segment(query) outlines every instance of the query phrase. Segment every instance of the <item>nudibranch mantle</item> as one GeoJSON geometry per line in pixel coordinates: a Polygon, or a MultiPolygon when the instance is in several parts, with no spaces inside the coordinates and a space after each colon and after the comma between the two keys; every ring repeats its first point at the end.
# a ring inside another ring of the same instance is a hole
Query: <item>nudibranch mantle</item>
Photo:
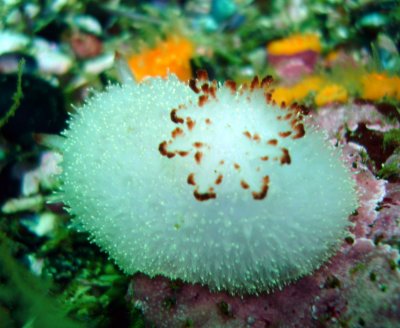
{"type": "Polygon", "coordinates": [[[272,290],[311,273],[332,255],[340,244],[349,225],[348,216],[357,208],[357,199],[351,174],[342,162],[340,149],[332,147],[321,132],[305,123],[300,106],[278,106],[273,103],[269,90],[270,78],[255,79],[247,86],[237,86],[232,80],[221,84],[209,80],[203,71],[187,85],[171,75],[167,78],[150,78],[139,84],[132,82],[110,86],[106,91],[95,95],[71,117],[60,151],[63,155],[60,197],[75,217],[75,221],[85,230],[89,231],[94,241],[109,254],[124,271],[130,274],[140,271],[151,276],[160,275],[189,282],[205,284],[213,290],[224,290],[234,294],[249,294],[272,290]]]}

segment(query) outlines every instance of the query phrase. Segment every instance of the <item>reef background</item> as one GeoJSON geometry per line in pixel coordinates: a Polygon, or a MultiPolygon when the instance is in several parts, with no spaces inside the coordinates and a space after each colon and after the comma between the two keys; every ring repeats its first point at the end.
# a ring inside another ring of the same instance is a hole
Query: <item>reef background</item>
{"type": "Polygon", "coordinates": [[[400,7],[398,1],[259,1],[245,0],[195,1],[82,1],[68,0],[46,1],[5,1],[0,8],[0,327],[55,327],[107,327],[293,327],[400,327],[400,281],[398,253],[400,249],[400,58],[400,7]],[[118,79],[113,63],[116,50],[126,57],[136,79],[173,72],[184,81],[192,77],[197,69],[206,68],[211,79],[247,82],[256,74],[261,77],[270,74],[276,77],[274,100],[289,103],[297,101],[307,106],[306,110],[327,133],[332,142],[343,145],[349,165],[358,172],[357,181],[361,195],[361,208],[351,218],[354,225],[340,252],[330,262],[315,273],[276,293],[239,300],[223,294],[210,294],[205,287],[188,285],[159,278],[151,280],[144,276],[127,277],[75,227],[61,204],[51,203],[52,193],[58,186],[56,178],[60,156],[40,144],[44,134],[57,134],[65,128],[68,114],[89,95],[93,88],[100,90],[118,79]]]}

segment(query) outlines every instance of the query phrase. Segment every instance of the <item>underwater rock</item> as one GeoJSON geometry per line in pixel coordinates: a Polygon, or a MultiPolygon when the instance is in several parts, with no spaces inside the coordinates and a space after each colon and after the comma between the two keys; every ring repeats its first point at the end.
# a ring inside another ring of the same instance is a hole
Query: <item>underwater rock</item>
{"type": "Polygon", "coordinates": [[[306,74],[312,73],[317,62],[321,51],[321,44],[318,36],[313,34],[295,34],[284,39],[276,40],[271,42],[267,45],[268,61],[282,79],[292,81],[297,79],[306,74]]]}
{"type": "Polygon", "coordinates": [[[282,78],[289,80],[293,79],[297,79],[302,76],[312,73],[320,55],[312,51],[306,51],[297,54],[291,55],[268,55],[268,61],[275,70],[278,75],[282,78]]]}
{"type": "MultiPolygon", "coordinates": [[[[261,294],[257,296],[233,297],[224,293],[212,293],[203,286],[184,284],[178,281],[171,281],[160,276],[152,279],[140,273],[133,277],[129,293],[134,307],[140,309],[147,319],[147,324],[154,324],[158,327],[179,327],[187,325],[189,327],[275,327],[336,327],[338,322],[345,321],[354,326],[360,320],[366,321],[366,327],[376,327],[375,322],[383,322],[395,325],[400,319],[400,300],[399,271],[390,264],[398,260],[398,252],[387,247],[376,246],[368,239],[362,238],[355,241],[352,246],[346,245],[329,263],[311,276],[303,278],[295,283],[271,294],[261,294]],[[375,281],[372,277],[378,277],[375,281]]],[[[387,324],[378,327],[389,327],[387,324]]]]}
{"type": "Polygon", "coordinates": [[[31,56],[27,55],[23,53],[15,52],[11,52],[9,53],[5,53],[0,55],[0,73],[7,74],[14,73],[18,71],[18,65],[22,59],[25,61],[23,72],[26,73],[32,73],[37,71],[37,63],[35,59],[31,56]]]}
{"type": "Polygon", "coordinates": [[[4,54],[6,53],[23,51],[28,45],[29,43],[29,38],[26,36],[20,33],[14,32],[10,30],[2,30],[4,31],[0,31],[0,54],[4,54]]]}
{"type": "Polygon", "coordinates": [[[22,185],[21,189],[22,195],[27,196],[38,193],[41,189],[47,190],[51,190],[55,188],[55,175],[59,174],[60,172],[59,162],[61,161],[61,156],[57,153],[48,151],[44,152],[40,155],[40,161],[38,166],[33,169],[26,172],[23,177],[22,185]]]}
{"type": "Polygon", "coordinates": [[[81,59],[93,58],[101,54],[102,50],[102,44],[99,38],[92,34],[78,32],[71,35],[70,40],[70,44],[76,56],[81,59]]]}
{"type": "Polygon", "coordinates": [[[64,74],[72,68],[73,62],[72,58],[61,50],[58,44],[51,42],[49,42],[44,39],[38,38],[34,38],[33,43],[32,52],[37,60],[40,71],[45,74],[51,74],[60,75],[64,74]]]}

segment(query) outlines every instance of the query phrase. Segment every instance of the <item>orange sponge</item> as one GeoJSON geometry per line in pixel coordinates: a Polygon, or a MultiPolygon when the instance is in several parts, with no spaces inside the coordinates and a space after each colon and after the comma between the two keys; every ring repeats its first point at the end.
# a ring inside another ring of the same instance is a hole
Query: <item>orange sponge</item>
{"type": "Polygon", "coordinates": [[[194,45],[189,40],[182,37],[171,37],[166,40],[159,42],[155,48],[145,50],[128,58],[128,63],[137,81],[142,81],[145,77],[154,76],[166,76],[168,72],[173,73],[178,76],[179,80],[185,81],[189,80],[192,76],[190,64],[190,60],[194,53],[194,45]]]}
{"type": "Polygon", "coordinates": [[[385,97],[395,98],[400,100],[400,77],[396,76],[389,76],[384,73],[370,73],[363,76],[361,80],[363,87],[362,97],[369,100],[379,100],[385,97]]]}
{"type": "Polygon", "coordinates": [[[308,51],[313,51],[319,53],[321,52],[321,46],[319,36],[315,34],[296,34],[289,37],[282,39],[270,42],[267,46],[268,53],[271,55],[292,55],[303,52],[308,51]]]}

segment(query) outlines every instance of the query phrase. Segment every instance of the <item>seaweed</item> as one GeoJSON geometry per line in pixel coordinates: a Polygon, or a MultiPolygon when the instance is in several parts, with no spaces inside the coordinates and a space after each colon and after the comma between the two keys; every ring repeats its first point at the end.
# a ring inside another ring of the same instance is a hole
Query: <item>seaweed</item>
{"type": "Polygon", "coordinates": [[[391,144],[395,145],[396,147],[400,147],[400,129],[391,129],[384,134],[383,143],[384,141],[384,147],[386,147],[390,145],[391,144]]]}
{"type": "Polygon", "coordinates": [[[4,233],[0,232],[0,321],[4,328],[10,327],[41,328],[54,327],[56,322],[58,328],[75,328],[82,327],[80,324],[68,318],[60,300],[51,295],[51,283],[35,276],[26,269],[11,255],[16,248],[16,245],[8,239],[4,233]]]}
{"type": "Polygon", "coordinates": [[[22,58],[19,62],[18,66],[17,85],[17,89],[12,98],[13,102],[12,106],[10,108],[6,113],[0,120],[0,129],[7,123],[9,119],[13,116],[20,105],[23,97],[22,84],[22,75],[25,64],[25,59],[22,58]]]}

